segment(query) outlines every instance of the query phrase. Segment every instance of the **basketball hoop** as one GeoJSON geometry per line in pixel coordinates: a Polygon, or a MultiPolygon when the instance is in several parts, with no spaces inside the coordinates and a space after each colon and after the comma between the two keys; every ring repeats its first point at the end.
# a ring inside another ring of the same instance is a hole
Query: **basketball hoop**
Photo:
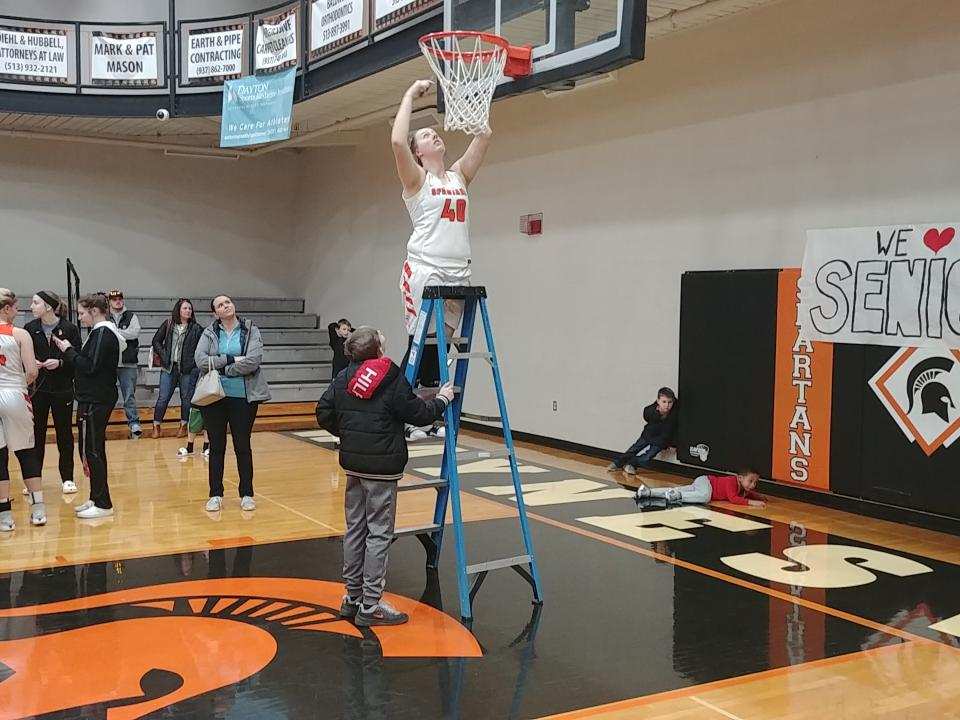
{"type": "Polygon", "coordinates": [[[477,136],[489,130],[489,109],[498,81],[505,73],[513,77],[530,74],[531,48],[511,46],[504,38],[493,34],[473,31],[445,31],[427,34],[419,39],[420,47],[436,76],[444,98],[446,109],[444,124],[445,130],[460,130],[477,136]]]}

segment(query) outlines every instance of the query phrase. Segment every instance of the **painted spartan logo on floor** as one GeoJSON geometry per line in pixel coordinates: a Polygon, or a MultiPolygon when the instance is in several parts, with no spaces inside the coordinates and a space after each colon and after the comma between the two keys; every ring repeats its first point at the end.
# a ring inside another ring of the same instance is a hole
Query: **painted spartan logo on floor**
{"type": "MultiPolygon", "coordinates": [[[[264,670],[268,665],[290,663],[295,653],[284,648],[327,633],[356,639],[357,645],[378,645],[383,658],[482,657],[482,652],[472,634],[450,616],[412,599],[391,595],[386,599],[411,616],[408,625],[384,628],[359,628],[337,617],[343,586],[333,582],[284,578],[228,578],[148,586],[48,604],[0,610],[0,622],[7,626],[7,640],[0,641],[0,720],[38,716],[83,708],[109,720],[132,720],[209,692],[236,684],[264,670]]],[[[301,676],[306,687],[322,678],[322,646],[318,646],[312,666],[317,677],[301,661],[279,673],[301,676]]]]}
{"type": "Polygon", "coordinates": [[[870,386],[909,440],[918,444],[929,457],[941,447],[949,447],[960,433],[960,350],[943,351],[931,348],[905,348],[895,354],[869,381],[870,386]]]}

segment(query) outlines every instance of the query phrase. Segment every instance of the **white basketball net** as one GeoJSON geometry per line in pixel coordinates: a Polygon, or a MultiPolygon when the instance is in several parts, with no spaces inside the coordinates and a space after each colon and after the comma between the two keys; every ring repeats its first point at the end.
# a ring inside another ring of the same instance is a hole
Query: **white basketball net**
{"type": "Polygon", "coordinates": [[[420,40],[421,49],[437,78],[444,97],[445,107],[444,129],[448,131],[460,130],[473,135],[481,134],[489,130],[488,118],[492,97],[507,60],[507,48],[485,39],[482,34],[438,34],[426,36],[420,40]]]}

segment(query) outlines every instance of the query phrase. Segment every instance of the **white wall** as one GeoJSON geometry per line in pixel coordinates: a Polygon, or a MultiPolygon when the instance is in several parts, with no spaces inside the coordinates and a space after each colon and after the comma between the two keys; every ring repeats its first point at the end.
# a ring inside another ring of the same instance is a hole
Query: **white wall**
{"type": "Polygon", "coordinates": [[[293,223],[297,158],[283,153],[246,161],[170,158],[151,150],[0,138],[0,242],[5,260],[0,271],[0,284],[24,293],[45,287],[65,291],[65,259],[68,255],[78,267],[84,290],[122,287],[130,295],[195,295],[221,290],[239,295],[286,296],[293,292],[288,241],[293,223]]]}
{"type": "MultiPolygon", "coordinates": [[[[618,82],[550,100],[537,93],[496,103],[493,113],[494,143],[486,165],[471,189],[475,282],[488,285],[514,428],[607,448],[621,448],[638,434],[640,411],[660,384],[676,384],[680,275],[686,270],[799,265],[806,229],[957,218],[960,174],[957,132],[960,127],[960,4],[949,0],[790,0],[649,44],[647,60],[621,71],[618,82]],[[544,235],[531,239],[517,233],[520,213],[544,211],[544,235]]],[[[396,282],[409,230],[383,126],[370,131],[368,148],[320,152],[304,170],[314,205],[300,217],[300,284],[310,306],[327,315],[386,327],[399,359],[404,341],[396,282]]],[[[492,410],[492,399],[475,379],[470,390],[472,410],[492,410]]]]}

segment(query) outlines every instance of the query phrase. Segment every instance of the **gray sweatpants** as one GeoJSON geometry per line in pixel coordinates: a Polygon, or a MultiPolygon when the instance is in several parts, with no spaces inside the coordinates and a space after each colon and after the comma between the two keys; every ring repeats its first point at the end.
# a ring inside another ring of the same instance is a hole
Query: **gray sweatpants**
{"type": "Polygon", "coordinates": [[[397,492],[397,482],[369,480],[348,475],[345,494],[345,512],[346,530],[343,543],[343,577],[348,595],[355,598],[362,594],[363,602],[367,607],[379,604],[385,585],[388,550],[394,535],[397,492]]]}
{"type": "Polygon", "coordinates": [[[679,502],[686,503],[705,504],[710,502],[712,494],[712,486],[707,475],[703,475],[696,478],[692,484],[685,486],[670,488],[666,487],[654,488],[649,488],[652,497],[657,497],[671,499],[679,495],[679,502]]]}

